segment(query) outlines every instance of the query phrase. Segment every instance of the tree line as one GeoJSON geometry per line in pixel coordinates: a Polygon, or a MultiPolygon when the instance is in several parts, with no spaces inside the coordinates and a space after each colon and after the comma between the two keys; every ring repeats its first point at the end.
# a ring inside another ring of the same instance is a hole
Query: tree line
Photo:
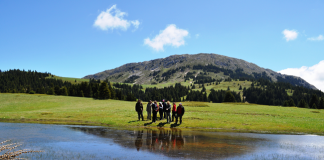
{"type": "MultiPolygon", "coordinates": [[[[63,81],[54,77],[49,72],[41,73],[36,71],[12,70],[2,72],[0,69],[0,93],[28,93],[33,94],[37,93],[42,94],[70,96],[85,97],[100,99],[112,99],[134,101],[137,99],[141,99],[145,101],[152,100],[160,100],[164,99],[172,101],[201,101],[218,103],[225,102],[242,102],[247,101],[250,103],[269,105],[296,106],[304,108],[313,108],[324,109],[324,93],[320,91],[307,88],[300,86],[291,85],[290,83],[282,82],[273,82],[268,79],[261,78],[252,81],[251,87],[247,89],[243,88],[243,100],[240,92],[235,92],[220,90],[218,91],[211,89],[209,95],[207,95],[205,87],[203,83],[201,91],[194,90],[194,85],[190,86],[184,86],[177,82],[175,85],[162,88],[144,88],[140,85],[136,84],[132,85],[120,83],[111,83],[107,80],[101,80],[89,79],[89,82],[84,82],[72,84],[71,82],[63,81]]],[[[212,82],[217,84],[220,82],[216,81],[212,82]]],[[[262,74],[260,77],[264,77],[262,74]]]]}
{"type": "Polygon", "coordinates": [[[243,90],[243,94],[246,98],[245,100],[251,103],[270,105],[294,106],[305,108],[313,108],[324,109],[324,93],[319,90],[315,90],[307,88],[300,86],[296,86],[286,82],[278,82],[274,83],[267,79],[262,79],[262,78],[252,82],[251,87],[247,89],[245,87],[243,90]],[[287,92],[291,92],[289,96],[287,92]]]}

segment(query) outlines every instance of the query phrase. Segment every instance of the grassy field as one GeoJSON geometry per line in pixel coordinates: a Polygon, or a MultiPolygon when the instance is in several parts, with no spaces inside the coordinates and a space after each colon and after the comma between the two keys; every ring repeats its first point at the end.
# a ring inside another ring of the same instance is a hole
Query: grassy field
{"type": "Polygon", "coordinates": [[[152,124],[146,120],[146,112],[144,112],[145,121],[137,121],[137,114],[135,111],[135,102],[130,102],[114,100],[96,100],[89,98],[44,95],[16,94],[1,94],[0,95],[0,122],[17,122],[40,123],[67,124],[79,124],[122,127],[175,127],[185,129],[192,129],[216,131],[247,132],[266,133],[315,134],[324,135],[324,111],[312,109],[305,109],[293,107],[284,107],[249,104],[221,103],[187,102],[183,103],[186,108],[186,112],[183,118],[183,124],[179,125],[172,124],[167,124],[165,119],[152,124]]]}
{"type": "Polygon", "coordinates": [[[71,82],[73,84],[84,82],[89,82],[89,79],[74,78],[66,77],[62,77],[53,75],[53,77],[49,76],[51,77],[46,77],[48,78],[57,79],[61,79],[63,82],[68,81],[66,82],[71,82]]]}

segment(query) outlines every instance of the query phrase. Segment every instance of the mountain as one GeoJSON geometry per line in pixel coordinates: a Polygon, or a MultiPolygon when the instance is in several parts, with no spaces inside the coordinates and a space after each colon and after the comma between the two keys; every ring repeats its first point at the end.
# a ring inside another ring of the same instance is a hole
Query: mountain
{"type": "Polygon", "coordinates": [[[83,78],[90,79],[99,79],[103,80],[107,78],[109,81],[139,84],[146,84],[169,83],[183,82],[185,80],[192,80],[198,83],[208,83],[214,81],[218,81],[225,80],[229,78],[234,79],[252,79],[265,78],[275,82],[287,82],[295,86],[301,86],[312,89],[318,89],[299,77],[281,74],[271,70],[260,67],[255,64],[239,59],[216,54],[211,54],[201,53],[199,54],[193,54],[174,55],[164,58],[136,63],[129,63],[113,69],[86,76],[83,78]]]}

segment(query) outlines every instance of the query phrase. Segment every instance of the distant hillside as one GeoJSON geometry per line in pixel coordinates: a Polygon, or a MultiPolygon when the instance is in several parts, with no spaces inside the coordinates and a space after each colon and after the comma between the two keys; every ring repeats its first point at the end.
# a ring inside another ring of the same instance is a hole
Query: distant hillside
{"type": "Polygon", "coordinates": [[[303,86],[307,88],[316,89],[316,87],[310,84],[301,78],[300,77],[290,76],[278,73],[274,71],[257,66],[257,65],[243,60],[216,54],[209,54],[202,53],[191,55],[187,54],[179,55],[174,55],[164,58],[136,63],[129,63],[119,67],[94,74],[85,76],[84,78],[89,79],[91,78],[103,80],[107,78],[113,82],[119,82],[139,84],[147,84],[170,83],[183,82],[185,79],[194,81],[197,83],[204,83],[224,80],[229,78],[234,79],[250,79],[267,78],[274,82],[287,82],[295,86],[303,86]]]}

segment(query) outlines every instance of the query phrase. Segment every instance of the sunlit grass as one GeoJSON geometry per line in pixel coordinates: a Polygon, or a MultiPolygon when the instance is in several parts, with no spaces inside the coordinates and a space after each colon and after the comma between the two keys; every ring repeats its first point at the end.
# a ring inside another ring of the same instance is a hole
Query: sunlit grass
{"type": "Polygon", "coordinates": [[[64,83],[66,81],[71,83],[74,84],[84,82],[89,82],[89,79],[75,78],[65,77],[55,76],[55,74],[52,78],[52,76],[48,77],[45,77],[49,79],[49,78],[54,79],[61,79],[64,83]]]}
{"type": "Polygon", "coordinates": [[[270,106],[262,105],[238,103],[219,103],[197,102],[183,102],[186,112],[183,118],[183,124],[176,126],[172,123],[167,125],[165,119],[152,124],[146,120],[147,113],[145,112],[146,104],[144,102],[144,117],[145,121],[138,121],[135,109],[135,102],[131,102],[114,100],[95,100],[91,98],[86,98],[62,96],[19,94],[0,94],[0,121],[26,122],[37,123],[74,124],[81,124],[122,127],[157,127],[160,122],[160,126],[169,128],[176,127],[186,129],[210,129],[222,131],[245,132],[284,133],[299,133],[324,134],[324,113],[320,110],[291,107],[270,106]]]}

